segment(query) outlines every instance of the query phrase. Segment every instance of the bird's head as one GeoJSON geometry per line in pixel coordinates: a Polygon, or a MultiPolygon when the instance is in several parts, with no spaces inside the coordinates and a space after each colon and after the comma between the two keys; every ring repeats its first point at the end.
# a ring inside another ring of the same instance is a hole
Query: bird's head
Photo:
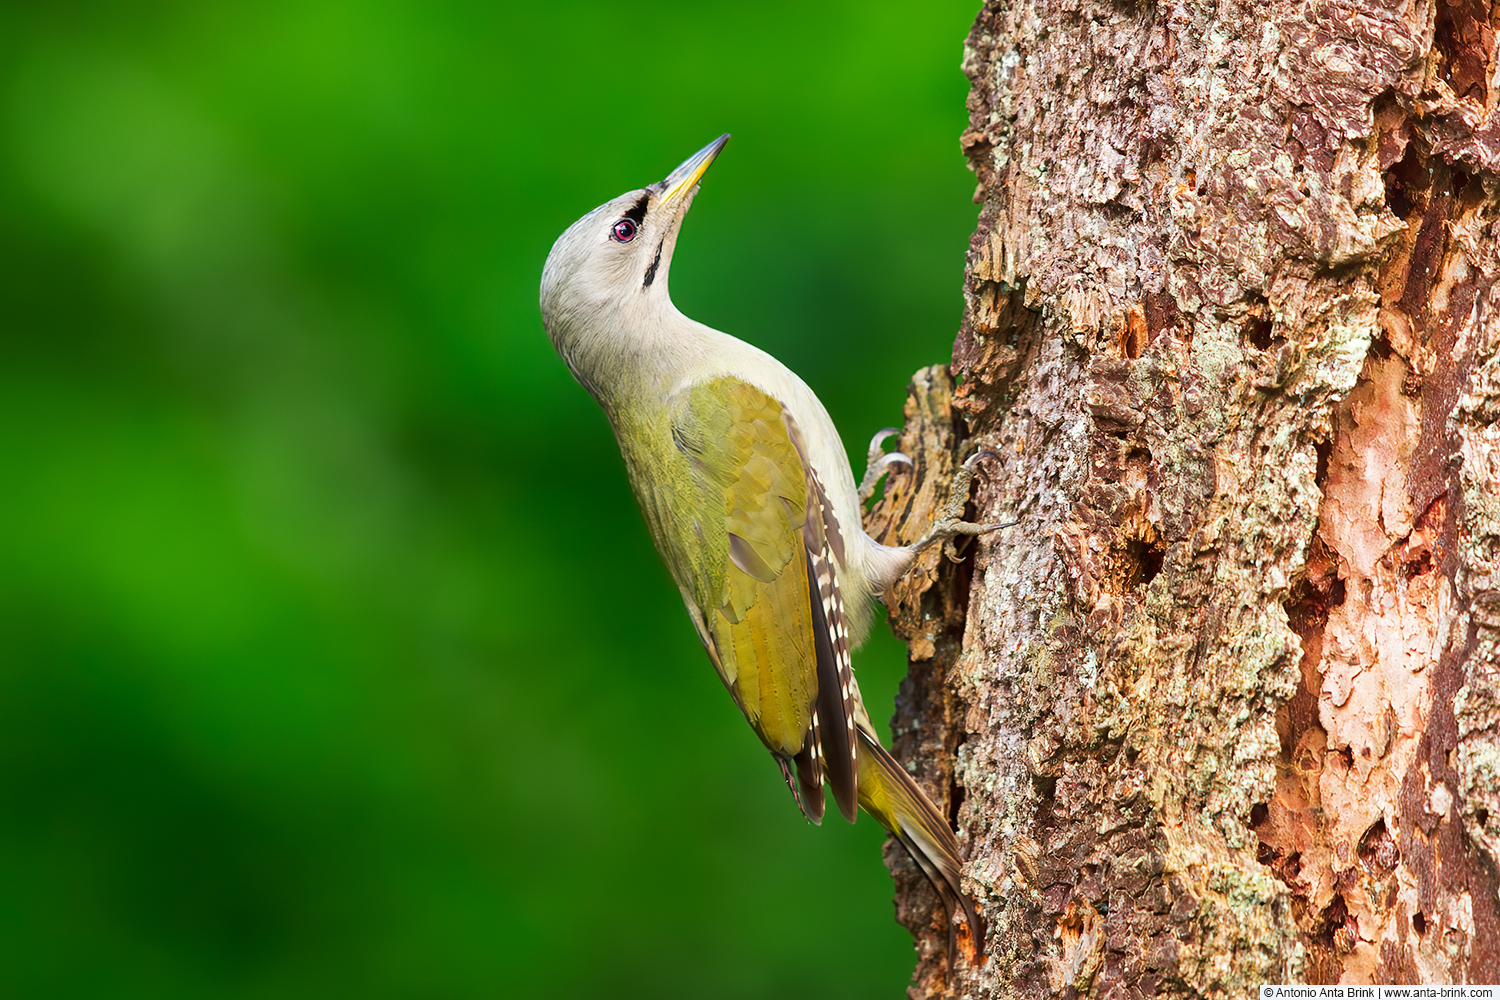
{"type": "Polygon", "coordinates": [[[681,222],[696,192],[700,178],[730,138],[726,133],[695,153],[658,183],[618,196],[583,216],[556,240],[544,267],[541,285],[541,308],[545,325],[555,342],[566,337],[574,322],[626,310],[647,309],[670,303],[667,277],[681,222]]]}

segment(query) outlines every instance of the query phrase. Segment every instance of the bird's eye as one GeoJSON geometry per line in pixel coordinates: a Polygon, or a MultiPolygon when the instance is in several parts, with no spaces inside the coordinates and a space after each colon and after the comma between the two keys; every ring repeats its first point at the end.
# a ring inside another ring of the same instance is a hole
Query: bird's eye
{"type": "Polygon", "coordinates": [[[635,237],[637,230],[635,222],[627,218],[617,221],[612,228],[612,234],[614,239],[622,243],[630,242],[635,237]]]}

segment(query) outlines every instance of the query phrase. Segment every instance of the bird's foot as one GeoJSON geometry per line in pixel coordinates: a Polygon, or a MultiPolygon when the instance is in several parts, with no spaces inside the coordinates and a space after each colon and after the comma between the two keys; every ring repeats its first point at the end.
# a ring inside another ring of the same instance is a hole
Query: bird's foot
{"type": "MultiPolygon", "coordinates": [[[[968,502],[977,463],[980,458],[987,455],[994,456],[993,452],[982,450],[967,458],[955,475],[950,490],[948,501],[927,532],[912,548],[919,552],[936,543],[950,543],[958,537],[975,536],[1015,525],[1015,521],[990,524],[982,524],[964,521],[963,515],[968,502]]],[[[947,553],[950,558],[958,559],[957,551],[949,544],[947,553]]]]}
{"type": "Polygon", "coordinates": [[[882,446],[885,439],[898,433],[897,428],[886,428],[877,433],[871,440],[867,454],[867,468],[858,488],[858,497],[861,505],[868,502],[881,478],[887,474],[891,465],[903,463],[910,468],[912,464],[911,458],[900,452],[884,453],[882,446]]]}

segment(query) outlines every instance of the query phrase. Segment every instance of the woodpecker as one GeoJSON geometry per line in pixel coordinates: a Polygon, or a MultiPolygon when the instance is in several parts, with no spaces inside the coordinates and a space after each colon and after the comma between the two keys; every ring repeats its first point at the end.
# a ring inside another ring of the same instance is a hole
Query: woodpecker
{"type": "Polygon", "coordinates": [[[884,546],[862,530],[861,497],[895,456],[880,456],[877,438],[865,484],[857,486],[839,435],[822,404],[804,382],[772,355],[683,315],[670,300],[668,277],[681,224],[705,172],[730,138],[726,133],[693,155],[658,183],[620,195],[583,216],[557,239],[543,269],[540,302],[546,333],[573,375],[606,412],[651,535],[683,597],[690,619],[715,670],[754,732],[770,752],[805,818],[820,825],[825,809],[825,781],[841,816],[854,823],[859,806],[895,835],[930,880],[948,912],[951,933],[960,910],[981,956],[986,925],[962,887],[957,840],[945,819],[903,766],[881,746],[852,672],[851,649],[866,636],[878,596],[905,573],[922,547],[939,540],[993,529],[961,520],[973,464],[956,477],[951,501],[924,538],[913,546],[884,546]]]}

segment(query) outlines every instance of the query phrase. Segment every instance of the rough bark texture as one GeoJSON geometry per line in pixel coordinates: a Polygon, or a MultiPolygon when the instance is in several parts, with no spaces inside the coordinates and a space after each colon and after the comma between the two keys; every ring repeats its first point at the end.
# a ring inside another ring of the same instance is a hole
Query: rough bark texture
{"type": "MultiPolygon", "coordinates": [[[[1494,11],[1480,2],[1193,4],[1020,0],[986,5],[968,42],[972,124],[962,141],[978,177],[982,212],[967,264],[967,313],[955,348],[952,414],[941,372],[918,377],[903,442],[939,475],[962,446],[991,448],[975,499],[985,518],[1020,518],[1023,526],[981,539],[963,567],[937,559],[893,598],[897,631],[912,640],[912,672],[897,708],[897,750],[952,810],[991,932],[987,964],[945,969],[942,920],[919,876],[895,858],[902,917],[920,942],[915,996],[1249,996],[1258,982],[1500,982],[1500,291],[1500,123],[1494,11]]],[[[925,482],[894,483],[871,523],[899,538],[917,532],[904,491],[925,482]]]]}
{"type": "MultiPolygon", "coordinates": [[[[958,817],[965,793],[954,777],[957,753],[966,728],[962,705],[975,694],[956,691],[957,667],[962,649],[972,561],[951,562],[961,554],[956,545],[924,552],[912,570],[885,595],[891,627],[909,647],[909,671],[899,690],[897,713],[892,723],[893,753],[905,763],[964,836],[958,817]]],[[[875,538],[888,544],[909,544],[920,538],[948,498],[947,487],[957,469],[964,428],[955,426],[952,380],[946,365],[918,371],[911,382],[899,450],[914,461],[910,469],[897,466],[888,477],[882,499],[866,517],[865,529],[875,538]]],[[[941,996],[948,977],[946,920],[938,896],[895,839],[888,840],[884,857],[898,881],[897,918],[915,934],[920,962],[914,977],[913,996],[941,996]]]]}

